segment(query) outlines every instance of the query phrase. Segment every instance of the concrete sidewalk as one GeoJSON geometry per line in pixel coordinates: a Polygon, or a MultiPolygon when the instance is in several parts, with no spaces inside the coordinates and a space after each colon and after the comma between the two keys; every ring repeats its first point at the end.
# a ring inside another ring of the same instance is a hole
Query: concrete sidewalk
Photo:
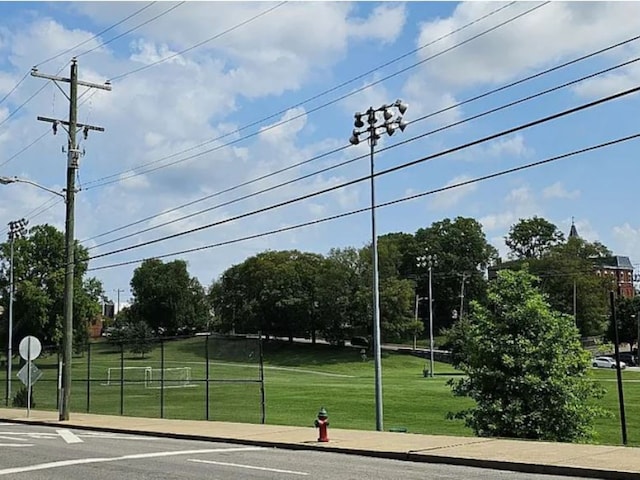
{"type": "Polygon", "coordinates": [[[640,479],[640,448],[616,446],[587,445],[481,438],[335,429],[329,428],[330,443],[317,443],[317,431],[312,427],[295,427],[287,426],[127,417],[72,413],[69,422],[59,422],[57,412],[45,411],[32,411],[28,419],[24,410],[0,408],[0,421],[83,429],[224,442],[292,449],[320,450],[421,462],[440,463],[525,472],[608,479],[640,479]]]}

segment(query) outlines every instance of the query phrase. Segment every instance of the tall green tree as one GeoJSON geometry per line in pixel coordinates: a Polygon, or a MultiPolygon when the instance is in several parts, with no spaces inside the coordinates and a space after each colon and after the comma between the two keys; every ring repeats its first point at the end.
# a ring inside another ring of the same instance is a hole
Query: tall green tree
{"type": "MultiPolygon", "coordinates": [[[[631,351],[633,348],[633,344],[638,341],[638,333],[640,322],[640,296],[636,296],[632,298],[620,297],[616,299],[616,314],[618,326],[618,338],[621,343],[628,343],[631,351]]],[[[615,342],[615,333],[613,321],[609,321],[607,331],[607,337],[611,342],[615,342]]]]}
{"type": "Polygon", "coordinates": [[[129,314],[134,322],[143,321],[155,331],[163,330],[166,334],[173,335],[188,331],[207,328],[209,319],[209,308],[206,298],[206,292],[197,279],[189,275],[186,262],[182,260],[175,260],[164,264],[160,259],[150,259],[145,261],[134,272],[131,283],[133,298],[129,314]]]}
{"type": "MultiPolygon", "coordinates": [[[[479,222],[472,218],[458,217],[453,220],[448,218],[434,223],[428,227],[417,231],[415,235],[416,243],[416,250],[413,254],[414,263],[418,256],[428,254],[437,255],[437,265],[432,268],[432,286],[435,331],[449,327],[454,320],[453,311],[460,309],[463,277],[464,274],[464,284],[465,306],[471,298],[482,302],[486,295],[485,269],[498,258],[497,250],[487,242],[486,237],[479,222]]],[[[419,269],[414,265],[414,270],[417,280],[419,295],[428,296],[428,276],[426,268],[419,269]]]]}
{"type": "Polygon", "coordinates": [[[582,334],[588,336],[605,334],[608,322],[609,306],[608,293],[613,287],[612,279],[606,277],[598,276],[594,267],[594,258],[612,254],[605,246],[599,243],[591,243],[579,237],[571,237],[565,242],[554,246],[539,259],[533,259],[528,261],[531,273],[540,277],[540,288],[548,295],[548,300],[552,308],[563,313],[573,315],[575,302],[576,323],[582,334]]]}
{"type": "Polygon", "coordinates": [[[604,412],[590,400],[603,394],[588,376],[590,354],[582,348],[578,332],[571,317],[552,310],[541,292],[534,285],[537,279],[526,271],[510,271],[504,270],[489,286],[487,307],[473,301],[470,314],[455,324],[448,334],[452,346],[454,365],[465,373],[465,377],[449,382],[455,395],[469,397],[475,401],[475,406],[451,415],[462,420],[480,436],[511,437],[554,441],[573,441],[589,439],[593,433],[593,419],[604,412]]]}
{"type": "Polygon", "coordinates": [[[527,219],[521,219],[516,224],[512,226],[508,234],[505,238],[505,244],[511,249],[510,255],[517,259],[522,259],[539,258],[552,247],[561,243],[564,241],[564,236],[554,224],[543,218],[535,216],[533,218],[527,219]]]}
{"type": "MultiPolygon", "coordinates": [[[[14,313],[14,341],[18,342],[26,335],[36,336],[45,345],[58,345],[62,338],[65,257],[64,234],[53,226],[44,224],[32,227],[25,238],[14,240],[14,274],[15,290],[14,313]]],[[[100,297],[102,293],[102,285],[97,279],[87,277],[88,255],[86,248],[76,242],[75,247],[74,292],[74,344],[81,345],[85,343],[88,335],[87,326],[100,311],[100,297]]],[[[8,242],[0,245],[0,289],[2,289],[2,302],[5,307],[4,317],[8,316],[10,246],[8,242]]],[[[0,335],[6,340],[8,321],[3,321],[0,325],[0,335]]]]}

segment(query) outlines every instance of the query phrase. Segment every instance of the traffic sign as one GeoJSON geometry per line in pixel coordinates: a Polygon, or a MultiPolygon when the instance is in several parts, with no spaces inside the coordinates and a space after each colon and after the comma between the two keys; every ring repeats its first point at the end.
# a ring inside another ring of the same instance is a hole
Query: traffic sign
{"type": "Polygon", "coordinates": [[[17,377],[21,380],[24,385],[28,387],[32,386],[42,377],[43,373],[35,364],[31,363],[26,363],[20,370],[17,374],[17,377]],[[28,366],[32,367],[30,376],[28,366]],[[28,384],[30,379],[31,385],[28,384]]]}
{"type": "Polygon", "coordinates": [[[20,355],[24,360],[29,361],[35,360],[40,355],[41,351],[41,343],[36,337],[32,336],[27,336],[22,339],[19,345],[19,349],[20,355]]]}

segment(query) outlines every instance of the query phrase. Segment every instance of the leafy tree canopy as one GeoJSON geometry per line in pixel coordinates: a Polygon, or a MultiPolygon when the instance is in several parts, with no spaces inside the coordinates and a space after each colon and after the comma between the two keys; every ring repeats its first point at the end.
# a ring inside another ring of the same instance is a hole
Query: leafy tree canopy
{"type": "Polygon", "coordinates": [[[520,219],[519,222],[512,226],[508,234],[505,238],[505,244],[510,248],[512,257],[519,259],[539,258],[553,246],[558,244],[564,241],[564,236],[554,224],[541,217],[534,216],[533,218],[527,219],[520,219]]]}
{"type": "Polygon", "coordinates": [[[593,432],[592,421],[604,411],[589,401],[603,393],[587,375],[591,356],[582,347],[572,318],[552,310],[534,284],[537,279],[525,271],[504,271],[498,272],[497,280],[490,283],[488,291],[488,308],[473,301],[470,314],[455,324],[448,334],[453,350],[454,365],[466,374],[464,378],[449,382],[455,395],[471,397],[476,404],[472,407],[450,415],[455,418],[461,418],[477,435],[537,439],[552,441],[572,441],[589,439],[593,432]]]}

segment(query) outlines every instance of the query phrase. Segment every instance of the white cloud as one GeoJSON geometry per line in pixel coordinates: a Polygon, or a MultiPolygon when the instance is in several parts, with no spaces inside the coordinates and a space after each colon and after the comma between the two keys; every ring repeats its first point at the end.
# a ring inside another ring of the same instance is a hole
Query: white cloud
{"type": "MultiPolygon", "coordinates": [[[[477,183],[473,183],[435,194],[432,198],[430,204],[430,208],[434,210],[445,210],[453,207],[457,205],[466,197],[477,190],[477,183]]],[[[445,185],[449,186],[464,182],[471,179],[473,177],[466,175],[460,175],[455,177],[445,185]]]]}
{"type": "Polygon", "coordinates": [[[529,218],[535,215],[542,216],[542,209],[537,205],[535,197],[528,185],[524,185],[513,189],[508,192],[504,199],[505,210],[500,212],[493,213],[482,216],[479,221],[482,225],[485,232],[490,232],[490,241],[493,246],[497,248],[503,257],[509,252],[504,242],[504,238],[512,225],[522,218],[529,218]],[[503,235],[494,235],[499,232],[503,235]]]}
{"type": "Polygon", "coordinates": [[[523,157],[531,155],[532,151],[530,148],[525,145],[524,138],[520,133],[512,136],[496,140],[490,143],[486,150],[486,152],[489,156],[496,157],[508,156],[523,157]]]}
{"type": "MultiPolygon", "coordinates": [[[[428,63],[428,73],[440,82],[454,87],[474,84],[503,82],[518,74],[556,61],[564,56],[585,52],[636,34],[640,25],[640,5],[636,2],[551,2],[526,15],[428,63]]],[[[463,2],[458,5],[451,17],[423,23],[417,44],[424,44],[437,37],[450,32],[496,9],[496,2],[463,2]]],[[[454,34],[443,41],[419,51],[422,59],[464,40],[535,6],[527,2],[520,2],[466,29],[454,34]]]]}
{"type": "Polygon", "coordinates": [[[547,187],[543,189],[542,193],[543,199],[577,199],[580,195],[580,190],[567,191],[563,183],[558,181],[547,187]]]}
{"type": "Polygon", "coordinates": [[[616,254],[629,256],[633,259],[638,260],[640,259],[640,227],[635,228],[627,222],[618,226],[614,226],[613,233],[615,244],[614,253],[616,254]]]}

